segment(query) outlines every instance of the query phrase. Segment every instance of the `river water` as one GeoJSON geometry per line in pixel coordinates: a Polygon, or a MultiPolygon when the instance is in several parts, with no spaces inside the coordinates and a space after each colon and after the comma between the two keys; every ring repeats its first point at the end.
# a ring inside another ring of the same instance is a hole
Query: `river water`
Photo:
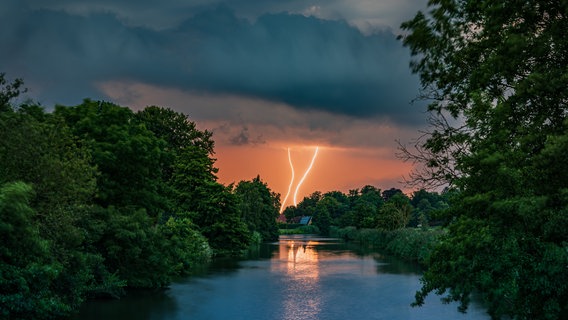
{"type": "Polygon", "coordinates": [[[410,307],[415,292],[420,288],[419,280],[421,272],[417,266],[373,252],[366,252],[359,247],[344,243],[336,239],[305,235],[282,236],[277,243],[264,244],[245,259],[216,260],[199,274],[176,281],[167,290],[154,292],[134,292],[119,300],[101,301],[90,301],[84,305],[76,319],[142,319],[253,320],[292,320],[315,319],[329,320],[364,319],[383,319],[387,320],[406,319],[435,320],[452,319],[489,319],[482,307],[474,303],[466,314],[458,313],[456,304],[442,304],[438,296],[430,296],[423,307],[410,307]]]}

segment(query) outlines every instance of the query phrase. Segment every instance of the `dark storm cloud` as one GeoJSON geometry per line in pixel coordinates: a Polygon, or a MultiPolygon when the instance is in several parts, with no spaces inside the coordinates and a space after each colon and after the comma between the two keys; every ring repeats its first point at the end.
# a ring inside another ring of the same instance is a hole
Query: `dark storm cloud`
{"type": "Polygon", "coordinates": [[[201,10],[175,27],[161,30],[131,25],[109,13],[91,13],[84,15],[75,15],[65,11],[38,9],[13,4],[0,11],[0,29],[11,31],[0,34],[0,41],[5,45],[0,50],[0,70],[8,72],[10,76],[23,77],[29,86],[36,86],[41,90],[40,101],[49,104],[55,102],[67,104],[79,103],[83,97],[104,98],[96,85],[108,81],[132,81],[192,91],[239,95],[286,103],[298,109],[320,110],[357,117],[382,116],[400,122],[411,123],[417,120],[415,107],[409,106],[409,102],[417,93],[418,79],[411,75],[408,68],[409,55],[390,32],[365,35],[345,22],[327,20],[284,13],[263,15],[252,21],[238,17],[232,10],[224,6],[201,10]]]}
{"type": "MultiPolygon", "coordinates": [[[[38,10],[38,8],[59,10],[77,14],[86,14],[100,12],[113,12],[123,21],[134,25],[151,27],[160,29],[166,26],[172,26],[202,10],[215,7],[227,2],[222,0],[99,0],[18,0],[38,10]]],[[[231,0],[230,5],[234,8],[238,8],[239,15],[250,18],[254,18],[264,13],[289,11],[294,12],[300,12],[306,8],[306,0],[231,0]]],[[[327,4],[343,0],[311,0],[311,4],[323,1],[327,4]]]]}
{"type": "Polygon", "coordinates": [[[262,138],[261,134],[255,138],[251,139],[248,127],[247,126],[243,126],[240,131],[229,139],[230,144],[239,146],[244,145],[255,145],[264,144],[265,142],[262,138]]]}
{"type": "Polygon", "coordinates": [[[111,14],[96,14],[86,17],[70,15],[60,11],[38,10],[28,10],[24,7],[14,7],[12,11],[4,10],[0,11],[0,29],[9,31],[0,34],[0,41],[5,44],[0,50],[0,68],[13,76],[23,77],[32,92],[41,90],[40,101],[50,103],[78,103],[85,97],[101,98],[101,94],[96,88],[96,83],[111,79],[145,77],[160,76],[161,71],[168,65],[167,61],[160,62],[161,67],[151,63],[151,54],[161,54],[162,48],[157,48],[161,43],[162,36],[150,30],[126,27],[111,14]]]}

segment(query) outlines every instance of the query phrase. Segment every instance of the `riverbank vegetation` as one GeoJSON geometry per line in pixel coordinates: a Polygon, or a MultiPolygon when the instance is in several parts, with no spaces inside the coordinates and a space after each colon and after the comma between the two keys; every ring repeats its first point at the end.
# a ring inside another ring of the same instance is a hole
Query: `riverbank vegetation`
{"type": "Polygon", "coordinates": [[[300,221],[302,217],[312,217],[310,225],[300,226],[291,223],[298,228],[286,229],[281,229],[281,233],[285,234],[304,233],[312,233],[315,229],[321,234],[359,243],[365,246],[370,246],[408,261],[418,262],[424,266],[432,248],[444,232],[440,226],[445,222],[443,215],[450,205],[454,192],[447,191],[441,194],[422,190],[417,191],[408,196],[399,189],[392,188],[383,191],[375,187],[367,185],[360,189],[350,190],[347,194],[337,191],[324,193],[316,192],[305,198],[295,207],[290,206],[283,211],[288,222],[300,221]]]}
{"type": "Polygon", "coordinates": [[[568,159],[568,44],[566,40],[568,5],[562,1],[430,1],[426,12],[418,12],[413,19],[404,23],[402,41],[412,52],[411,69],[421,78],[423,98],[428,101],[432,127],[410,148],[400,145],[403,158],[421,165],[412,177],[414,182],[430,184],[447,184],[460,191],[447,213],[448,231],[435,247],[428,261],[428,268],[422,280],[422,289],[416,294],[416,305],[422,305],[429,293],[444,294],[443,301],[459,301],[463,310],[467,309],[473,291],[484,301],[492,318],[535,319],[568,319],[568,173],[566,166],[568,159]]]}
{"type": "Polygon", "coordinates": [[[371,247],[406,261],[419,263],[421,266],[425,267],[428,258],[433,248],[437,243],[444,232],[444,229],[438,227],[426,228],[403,228],[394,230],[374,229],[357,229],[353,227],[341,228],[331,227],[330,236],[340,238],[349,241],[353,241],[367,247],[371,247]]]}
{"type": "Polygon", "coordinates": [[[278,235],[276,220],[280,200],[259,177],[233,185],[225,186],[217,182],[212,132],[198,130],[195,123],[182,114],[166,108],[151,106],[137,112],[108,102],[86,100],[78,106],[57,106],[49,113],[36,103],[16,101],[24,90],[22,80],[9,81],[0,73],[0,260],[0,317],[11,319],[41,319],[62,317],[73,311],[88,297],[119,297],[128,288],[156,288],[168,285],[172,277],[190,272],[192,268],[216,255],[239,254],[253,241],[274,240],[278,235]]]}

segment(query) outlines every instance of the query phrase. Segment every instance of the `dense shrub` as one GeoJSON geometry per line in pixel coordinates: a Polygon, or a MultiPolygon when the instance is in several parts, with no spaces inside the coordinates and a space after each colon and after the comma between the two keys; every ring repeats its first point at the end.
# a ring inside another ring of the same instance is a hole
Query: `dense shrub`
{"type": "Polygon", "coordinates": [[[331,228],[331,235],[349,241],[355,241],[363,245],[370,246],[388,253],[405,260],[418,262],[423,265],[433,246],[438,240],[439,236],[443,233],[442,229],[434,228],[423,229],[415,228],[408,228],[393,230],[392,231],[376,229],[356,229],[353,227],[341,228],[343,229],[331,228]]]}

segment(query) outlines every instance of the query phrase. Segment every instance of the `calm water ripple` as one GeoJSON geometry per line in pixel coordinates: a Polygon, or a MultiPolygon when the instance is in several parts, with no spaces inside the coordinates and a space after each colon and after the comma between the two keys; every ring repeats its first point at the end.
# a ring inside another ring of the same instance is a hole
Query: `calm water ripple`
{"type": "Polygon", "coordinates": [[[416,266],[372,252],[365,252],[334,239],[310,236],[282,236],[279,242],[265,245],[251,258],[246,260],[228,260],[216,261],[201,275],[189,277],[174,283],[164,292],[130,294],[126,298],[115,301],[94,301],[86,304],[76,319],[187,319],[210,320],[220,319],[243,320],[300,320],[321,319],[325,320],[366,319],[383,319],[387,320],[406,319],[435,320],[452,319],[489,319],[483,308],[476,304],[471,305],[467,314],[458,313],[456,304],[442,304],[436,296],[428,298],[425,306],[418,308],[410,307],[414,294],[419,288],[420,269],[416,266]]]}

